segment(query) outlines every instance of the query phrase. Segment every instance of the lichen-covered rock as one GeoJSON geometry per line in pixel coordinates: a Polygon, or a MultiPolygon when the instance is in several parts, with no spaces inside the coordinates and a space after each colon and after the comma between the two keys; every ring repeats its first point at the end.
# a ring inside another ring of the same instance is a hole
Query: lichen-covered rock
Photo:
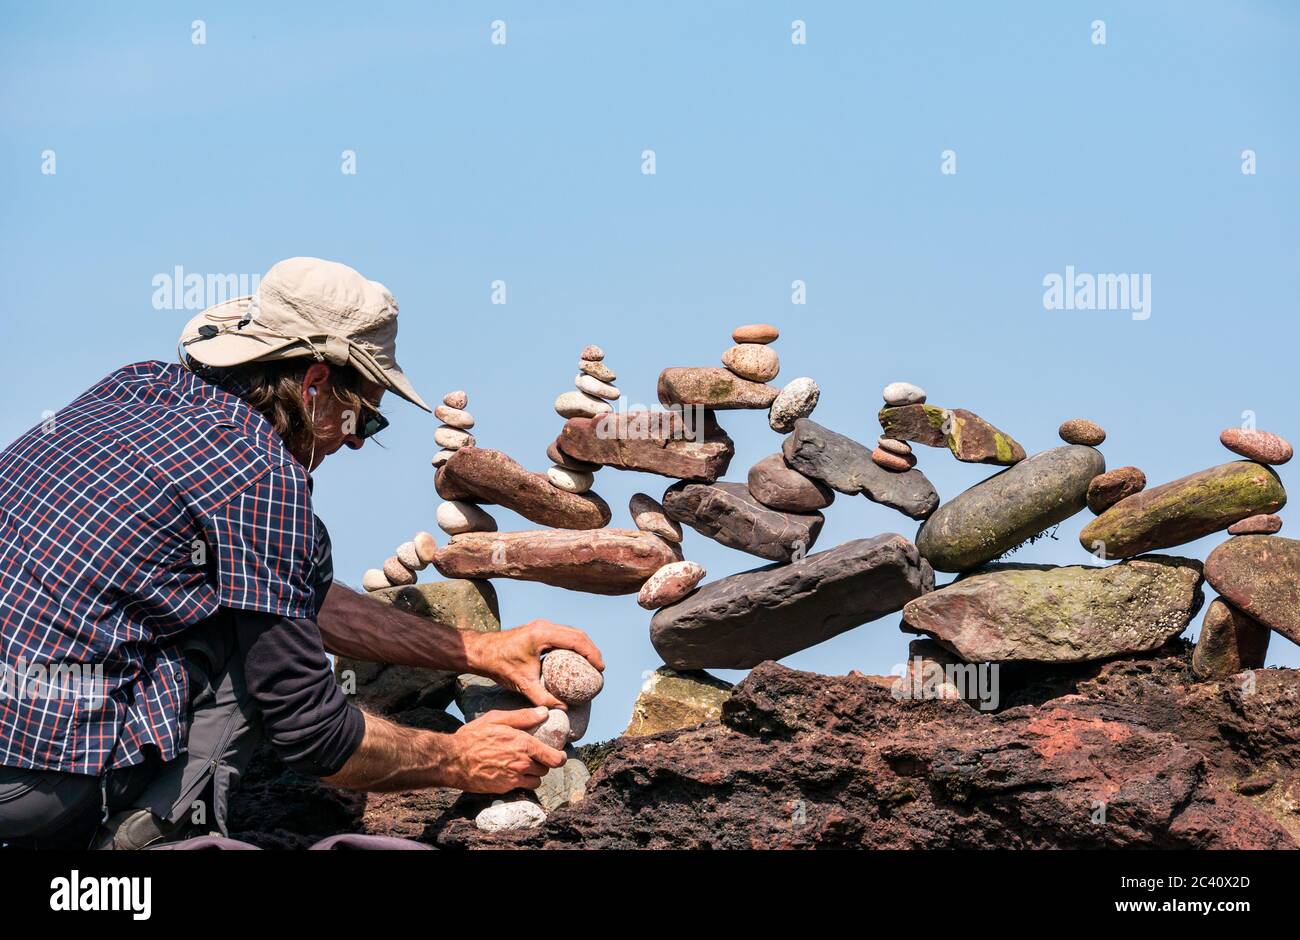
{"type": "Polygon", "coordinates": [[[1104,457],[1093,448],[1069,445],[1038,453],[972,487],[940,507],[922,526],[916,538],[917,547],[936,570],[954,572],[973,569],[995,558],[1082,510],[1090,481],[1105,469],[1104,457]]]}
{"type": "Polygon", "coordinates": [[[925,519],[939,505],[939,496],[931,482],[917,469],[898,474],[876,466],[871,457],[872,450],[859,442],[830,430],[806,418],[796,420],[793,431],[783,442],[782,452],[787,464],[804,475],[821,481],[836,491],[849,495],[861,494],[874,501],[898,510],[914,519],[925,519]]]}
{"type": "Polygon", "coordinates": [[[1217,597],[1207,608],[1192,658],[1192,669],[1197,676],[1204,679],[1226,678],[1243,670],[1264,667],[1271,630],[1217,597]]]}
{"type": "Polygon", "coordinates": [[[1300,541],[1273,535],[1244,535],[1234,537],[1214,549],[1207,558],[1205,565],[1206,578],[1218,593],[1236,608],[1296,643],[1300,643],[1300,541]]]}
{"type": "Polygon", "coordinates": [[[933,572],[912,543],[900,535],[890,533],[867,539],[852,541],[792,563],[767,566],[706,583],[680,603],[661,609],[651,621],[651,641],[664,662],[673,669],[750,668],[767,659],[778,659],[821,642],[854,627],[901,609],[906,602],[933,589],[933,572]]]}
{"type": "Polygon", "coordinates": [[[1025,451],[1014,439],[977,415],[964,409],[947,409],[924,403],[883,407],[878,416],[885,436],[935,447],[946,446],[959,461],[1009,465],[1024,459],[1025,451]]]}
{"type": "Polygon", "coordinates": [[[992,565],[906,604],[902,629],[931,636],[969,662],[1083,662],[1155,650],[1183,632],[1203,602],[1201,562],[1168,556],[1148,556],[1105,567],[1021,565],[992,565]]]}
{"type": "Polygon", "coordinates": [[[678,672],[666,667],[660,667],[645,681],[633,706],[631,719],[623,735],[630,736],[643,736],[690,727],[718,719],[732,688],[731,684],[702,671],[678,672]]]}
{"type": "Polygon", "coordinates": [[[1082,530],[1079,540],[1085,550],[1106,558],[1123,558],[1182,544],[1223,529],[1240,520],[1261,513],[1273,513],[1286,503],[1286,493],[1280,480],[1271,469],[1253,461],[1235,461],[1213,467],[1127,497],[1106,510],[1082,530]]]}
{"type": "Polygon", "coordinates": [[[778,394],[778,389],[766,384],[747,380],[722,367],[672,367],[663,370],[658,381],[658,399],[664,405],[698,405],[717,410],[748,409],[769,409],[778,394]]]}

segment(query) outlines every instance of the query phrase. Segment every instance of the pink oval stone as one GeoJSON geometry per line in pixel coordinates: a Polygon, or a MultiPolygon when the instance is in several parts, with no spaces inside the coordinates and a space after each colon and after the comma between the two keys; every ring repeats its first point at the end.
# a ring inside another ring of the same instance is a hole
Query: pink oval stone
{"type": "Polygon", "coordinates": [[[1232,535],[1259,534],[1274,534],[1282,528],[1282,520],[1277,514],[1258,514],[1239,521],[1230,526],[1226,531],[1232,535]]]}
{"type": "Polygon", "coordinates": [[[687,560],[667,564],[656,571],[643,585],[638,595],[638,604],[645,609],[654,610],[671,605],[685,598],[700,582],[706,575],[706,569],[696,562],[687,560]]]}
{"type": "Polygon", "coordinates": [[[1286,440],[1275,434],[1255,429],[1229,428],[1220,433],[1220,442],[1229,450],[1249,459],[1268,464],[1284,464],[1293,457],[1293,448],[1286,440]]]}

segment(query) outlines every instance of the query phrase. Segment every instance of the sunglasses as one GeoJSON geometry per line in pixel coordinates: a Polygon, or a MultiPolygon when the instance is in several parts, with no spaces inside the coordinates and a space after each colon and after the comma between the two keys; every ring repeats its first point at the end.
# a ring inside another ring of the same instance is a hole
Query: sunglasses
{"type": "Polygon", "coordinates": [[[355,432],[355,436],[362,440],[369,439],[389,426],[389,420],[372,404],[364,399],[360,399],[367,412],[355,432]]]}

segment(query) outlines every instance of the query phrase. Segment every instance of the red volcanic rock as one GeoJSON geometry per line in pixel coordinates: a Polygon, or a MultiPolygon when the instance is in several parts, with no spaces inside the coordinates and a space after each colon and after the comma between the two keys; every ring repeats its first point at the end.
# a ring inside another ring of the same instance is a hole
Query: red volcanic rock
{"type": "Polygon", "coordinates": [[[1249,694],[1232,681],[1192,682],[1185,654],[1145,660],[1125,660],[1045,677],[1000,712],[983,712],[960,701],[898,700],[878,677],[814,675],[765,662],[750,673],[723,705],[721,723],[614,742],[579,803],[557,810],[536,830],[504,836],[480,834],[469,819],[442,819],[432,837],[442,846],[584,848],[925,848],[1296,848],[1295,823],[1289,805],[1300,793],[1300,678],[1295,670],[1260,670],[1249,694]],[[1238,792],[1238,783],[1254,789],[1260,766],[1279,767],[1276,800],[1249,800],[1238,792]]]}
{"type": "Polygon", "coordinates": [[[470,533],[454,536],[435,558],[434,564],[445,577],[481,579],[500,577],[539,582],[571,590],[603,595],[636,594],[644,582],[663,565],[681,560],[680,550],[654,535],[631,530],[601,529],[588,531],[550,530],[497,533],[470,533]]]}
{"type": "Polygon", "coordinates": [[[503,452],[470,446],[458,450],[438,472],[436,486],[443,499],[467,497],[448,497],[447,492],[466,493],[469,501],[494,503],[514,511],[537,524],[562,529],[597,529],[607,525],[611,518],[611,511],[607,503],[594,493],[570,493],[553,486],[546,475],[528,471],[503,452]]]}

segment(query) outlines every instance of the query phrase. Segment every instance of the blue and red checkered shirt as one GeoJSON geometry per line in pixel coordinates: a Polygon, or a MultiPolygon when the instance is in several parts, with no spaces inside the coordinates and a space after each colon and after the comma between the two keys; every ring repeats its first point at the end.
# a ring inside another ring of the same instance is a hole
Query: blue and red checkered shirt
{"type": "Polygon", "coordinates": [[[265,418],[235,394],[175,365],[148,361],[121,368],[0,452],[0,667],[8,672],[8,694],[0,695],[0,765],[91,774],[143,761],[142,747],[154,744],[166,761],[186,746],[188,676],[175,642],[179,633],[226,607],[314,619],[318,606],[311,573],[321,538],[311,506],[310,479],[265,418]],[[17,675],[34,667],[81,667],[84,677],[103,667],[97,694],[52,687],[14,688],[17,675]]]}

